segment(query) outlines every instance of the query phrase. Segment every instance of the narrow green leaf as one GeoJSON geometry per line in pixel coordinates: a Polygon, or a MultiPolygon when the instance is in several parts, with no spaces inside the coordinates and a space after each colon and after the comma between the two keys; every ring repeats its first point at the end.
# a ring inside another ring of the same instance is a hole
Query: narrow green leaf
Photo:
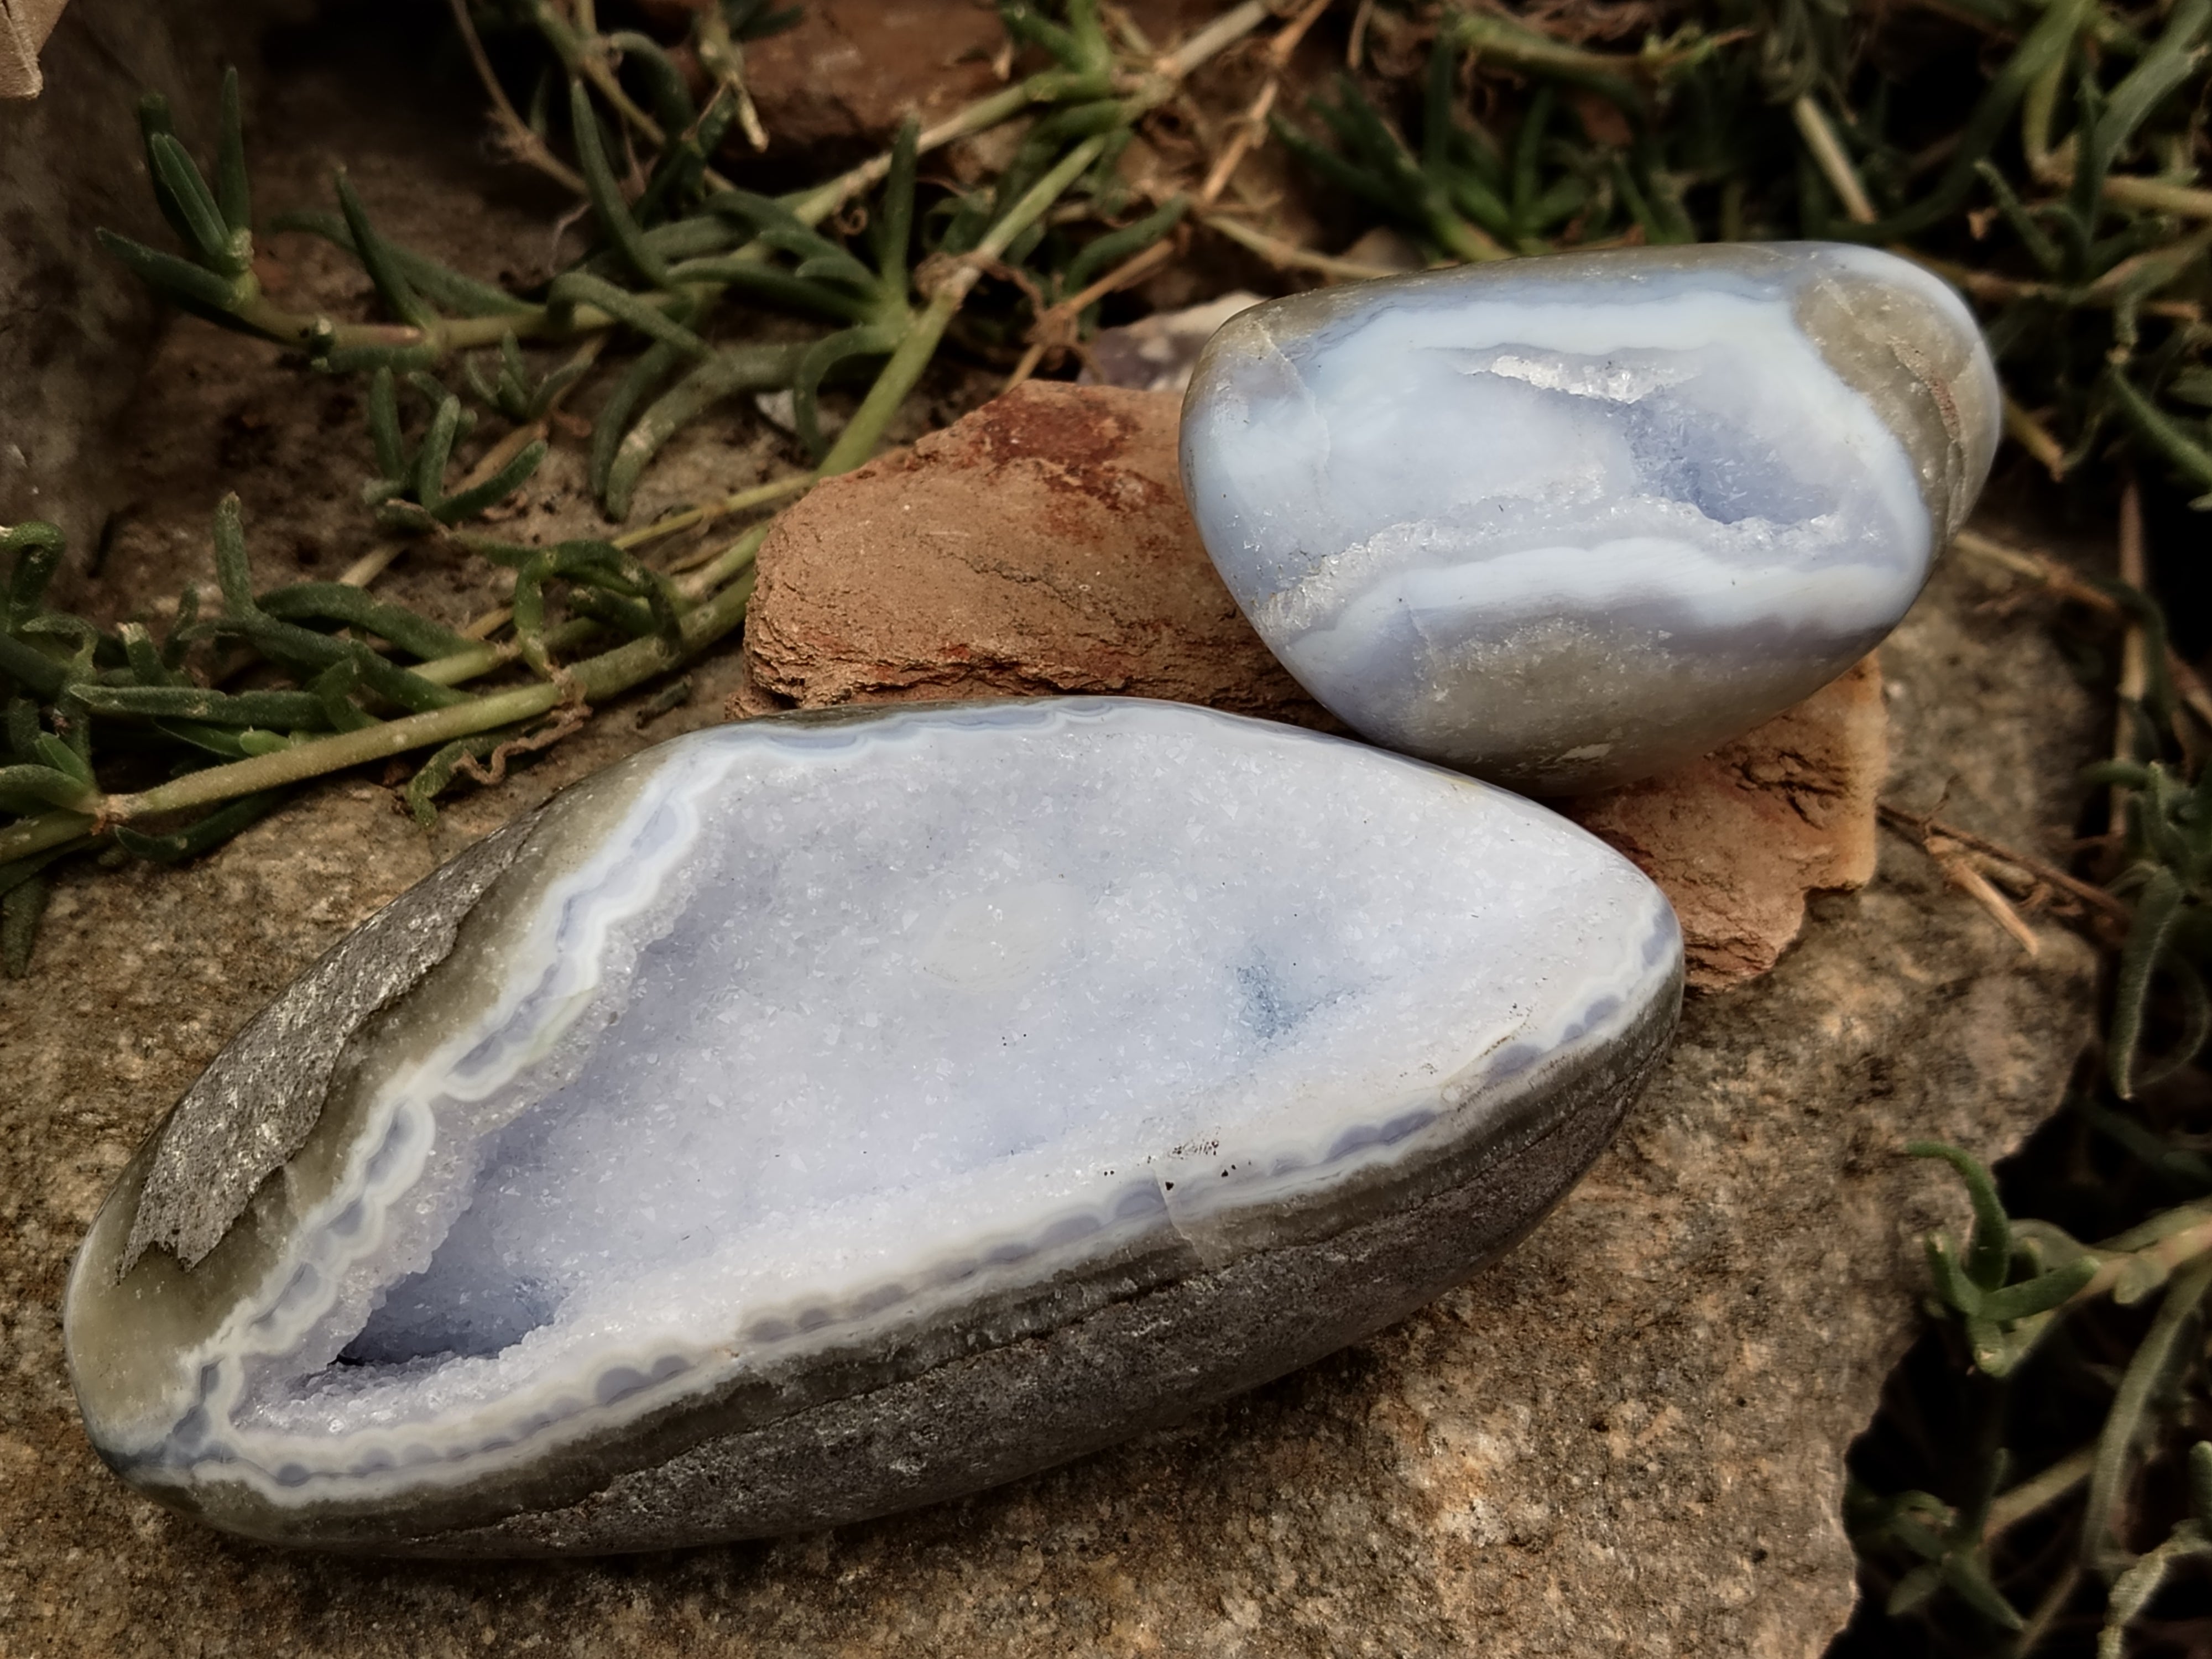
{"type": "Polygon", "coordinates": [[[449,526],[474,516],[507,497],[530,478],[549,452],[549,446],[541,440],[532,441],[483,483],[443,499],[430,512],[438,521],[449,526]]]}
{"type": "Polygon", "coordinates": [[[1914,1568],[1901,1577],[1893,1589],[1886,1604],[1886,1610],[1891,1618],[1900,1618],[1917,1611],[1931,1599],[1942,1583],[1942,1568],[1939,1563],[1930,1562],[1914,1568]]]}
{"type": "Polygon", "coordinates": [[[416,456],[410,483],[415,499],[434,517],[443,499],[443,483],[453,442],[460,428],[462,409],[457,397],[446,395],[437,406],[430,426],[416,456]]]}
{"type": "Polygon", "coordinates": [[[158,174],[174,196],[188,231],[188,246],[197,253],[201,264],[227,277],[235,277],[246,272],[251,260],[224,221],[206,182],[184,147],[173,136],[155,135],[149,143],[149,150],[158,174]]]}
{"type": "Polygon", "coordinates": [[[409,470],[409,459],[401,435],[393,373],[390,366],[379,366],[373,375],[367,403],[367,419],[378,466],[386,479],[404,479],[409,470]]]}
{"type": "Polygon", "coordinates": [[[793,28],[805,18],[805,8],[798,4],[770,10],[764,9],[768,0],[725,0],[725,9],[734,38],[743,42],[758,40],[793,28]]]}
{"type": "Polygon", "coordinates": [[[145,161],[157,206],[179,242],[190,245],[194,237],[179,202],[164,181],[155,155],[152,141],[158,136],[175,137],[173,121],[167,99],[161,94],[150,93],[141,97],[137,107],[137,116],[145,161]]]}
{"type": "Polygon", "coordinates": [[[605,35],[608,44],[623,55],[625,68],[634,62],[641,70],[656,120],[672,140],[692,127],[699,117],[683,73],[657,40],[640,33],[623,29],[605,35]]]}
{"type": "Polygon", "coordinates": [[[682,354],[672,344],[656,343],[642,353],[617,384],[594,419],[587,476],[593,495],[605,503],[610,471],[635,410],[672,369],[682,354]]]}
{"type": "Polygon", "coordinates": [[[1555,95],[1551,84],[1541,84],[1530,102],[1514,141],[1511,208],[1516,239],[1534,234],[1534,207],[1538,198],[1541,147],[1546,137],[1555,95]]]}
{"type": "Polygon", "coordinates": [[[331,374],[348,374],[384,368],[400,372],[427,368],[441,360],[441,349],[433,343],[426,342],[396,346],[378,344],[330,348],[314,359],[316,367],[331,374]]]}
{"type": "Polygon", "coordinates": [[[2186,433],[2179,423],[2155,406],[2117,367],[2108,372],[2101,383],[2109,391],[2113,404],[2142,437],[2160,453],[2197,489],[2212,490],[2212,454],[2186,433]]]}
{"type": "Polygon", "coordinates": [[[340,169],[334,180],[336,193],[353,242],[355,253],[386,306],[398,321],[427,331],[437,325],[437,314],[421,299],[389,246],[374,229],[346,173],[340,169]]]}
{"type": "Polygon", "coordinates": [[[860,326],[830,335],[814,343],[799,360],[791,382],[795,422],[799,438],[811,456],[818,460],[829,447],[819,431],[817,392],[825,377],[842,363],[859,357],[887,355],[896,348],[902,334],[897,329],[878,326],[860,326]]]}
{"type": "Polygon", "coordinates": [[[2069,1300],[2096,1276],[2098,1267],[2094,1261],[2083,1260],[2046,1272],[2024,1282],[1987,1292],[1982,1304],[1982,1316],[2002,1323],[2020,1321],[2055,1308],[2069,1300]]]}
{"type": "Polygon", "coordinates": [[[1948,1558],[1943,1575],[1946,1583],[1974,1611],[2006,1631],[2023,1630],[2026,1620],[1995,1586],[1979,1550],[1961,1548],[1948,1558]]]}
{"type": "Polygon", "coordinates": [[[2182,1351],[2180,1339],[2212,1283],[2212,1256],[2192,1262],[2172,1279],[2151,1326],[2129,1362],[2099,1437],[2080,1534],[2081,1558],[2085,1567],[2096,1571],[2120,1549],[2112,1530],[2117,1512],[2126,1494],[2126,1486],[2150,1401],[2182,1351]]]}
{"type": "Polygon", "coordinates": [[[313,727],[324,724],[322,706],[316,697],[306,692],[264,690],[231,694],[194,686],[109,686],[78,685],[70,690],[70,700],[95,715],[184,720],[232,727],[313,727]]]}
{"type": "Polygon", "coordinates": [[[1982,1291],[1992,1291],[2002,1285],[2009,1271],[2013,1249],[2009,1222],[1987,1168],[1960,1149],[1939,1142],[1915,1141],[1904,1147],[1907,1156],[1940,1159],[1952,1164],[1967,1189],[1976,1220],[1963,1269],[1972,1282],[1982,1291]]]}
{"type": "Polygon", "coordinates": [[[530,420],[542,419],[555,400],[587,373],[591,366],[590,361],[572,361],[548,374],[532,393],[525,407],[524,417],[530,420]]]}
{"type": "Polygon", "coordinates": [[[1181,221],[1190,205],[1188,198],[1178,192],[1151,214],[1126,227],[1093,240],[1070,261],[1061,279],[1062,291],[1070,295],[1082,291],[1099,272],[1113,268],[1167,235],[1181,221]]]}
{"type": "Polygon", "coordinates": [[[255,611],[244,617],[228,619],[220,625],[223,630],[247,639],[266,656],[283,665],[320,672],[349,658],[357,665],[362,685],[412,712],[424,712],[467,701],[467,696],[388,661],[360,641],[337,639],[255,611]]]}
{"type": "Polygon", "coordinates": [[[454,775],[465,760],[483,760],[502,743],[521,735],[526,727],[519,725],[501,727],[455,740],[437,750],[417,770],[406,787],[404,798],[410,812],[418,825],[427,830],[434,826],[437,817],[435,799],[450,784],[454,775]]]}
{"type": "Polygon", "coordinates": [[[2079,148],[2075,179],[2075,207],[2086,221],[2093,221],[2110,165],[2141,125],[2165,99],[2185,85],[2203,57],[2197,45],[2212,17],[2212,0],[2178,0],[2158,40],[2115,88],[2079,148]]]}
{"type": "Polygon", "coordinates": [[[2154,974],[2185,903],[2186,893],[2171,868],[2155,871],[2139,895],[2126,942],[2122,948],[2108,1044],[2108,1071],[2115,1091],[2124,1098],[2132,1098],[2136,1085],[2136,1065],[2154,974]]]}
{"type": "Polygon", "coordinates": [[[619,443],[609,465],[605,495],[605,511],[617,520],[626,515],[632,494],[647,463],[675,433],[721,399],[738,393],[769,390],[790,386],[808,349],[805,345],[761,343],[723,349],[690,373],[657,399],[619,443]]]}
{"type": "Polygon", "coordinates": [[[36,740],[41,731],[38,705],[27,697],[13,696],[7,701],[5,717],[5,733],[9,757],[15,760],[28,761],[34,757],[36,740]]]}
{"type": "Polygon", "coordinates": [[[550,303],[557,310],[572,313],[575,306],[591,305],[635,330],[691,356],[704,358],[713,351],[706,341],[673,319],[662,307],[606,282],[580,272],[568,272],[556,279],[550,290],[550,303]]]}
{"type": "Polygon", "coordinates": [[[342,732],[362,729],[380,723],[350,700],[361,679],[358,661],[350,658],[315,676],[308,684],[307,691],[320,704],[324,720],[331,730],[342,732]]]}
{"type": "Polygon", "coordinates": [[[91,787],[94,781],[90,767],[71,747],[58,737],[50,733],[40,733],[34,742],[33,750],[38,761],[70,778],[82,787],[91,787]]]}
{"type": "Polygon", "coordinates": [[[37,648],[6,632],[0,632],[0,674],[40,698],[51,699],[58,694],[68,681],[67,665],[37,648]]]}
{"type": "MultiPolygon", "coordinates": [[[[459,315],[472,318],[503,315],[535,316],[542,307],[499,288],[468,276],[400,244],[385,243],[384,252],[421,296],[459,315]]],[[[321,237],[359,258],[357,245],[343,216],[319,210],[302,210],[279,215],[271,222],[274,229],[302,232],[321,237]]]]}
{"type": "Polygon", "coordinates": [[[238,729],[209,726],[186,720],[155,719],[149,722],[154,730],[191,748],[229,762],[246,758],[246,751],[238,740],[238,729]]]}
{"type": "Polygon", "coordinates": [[[12,629],[38,613],[46,589],[59,563],[66,545],[63,531],[44,520],[27,520],[0,534],[0,552],[12,556],[3,611],[0,611],[0,629],[12,629]]]}
{"type": "Polygon", "coordinates": [[[875,307],[871,298],[848,289],[803,281],[791,272],[753,260],[733,257],[724,258],[703,258],[684,262],[670,269],[672,283],[712,283],[725,286],[737,293],[805,313],[854,323],[866,320],[875,307]]]}
{"type": "Polygon", "coordinates": [[[1984,1294],[1957,1262],[1950,1239],[1940,1232],[1923,1240],[1924,1252],[1938,1297],[1947,1305],[1969,1319],[1980,1317],[1984,1294]]]}
{"type": "Polygon", "coordinates": [[[259,597],[256,604],[265,614],[291,621],[319,621],[355,627],[387,640],[404,652],[424,659],[452,654],[477,642],[397,604],[380,599],[361,588],[333,581],[299,584],[271,591],[259,597]]]}
{"type": "Polygon", "coordinates": [[[27,816],[54,806],[73,811],[89,811],[96,803],[96,792],[71,773],[48,764],[30,763],[0,768],[0,807],[27,816]]]}
{"type": "Polygon", "coordinates": [[[255,611],[250,564],[245,544],[240,500],[234,492],[226,495],[218,504],[214,519],[214,542],[218,580],[223,595],[227,614],[237,619],[251,617],[255,611]]]}
{"type": "Polygon", "coordinates": [[[0,892],[0,969],[11,979],[27,978],[32,963],[37,931],[51,896],[50,882],[43,873],[33,873],[0,892]]]}
{"type": "Polygon", "coordinates": [[[234,321],[231,317],[238,301],[231,283],[215,273],[187,261],[149,247],[100,227],[94,232],[99,245],[164,298],[197,310],[203,315],[234,321]]]}
{"type": "Polygon", "coordinates": [[[1072,32],[1040,14],[1027,0],[1000,0],[999,9],[1003,27],[1017,42],[1042,49],[1069,71],[1080,74],[1097,67],[1088,61],[1083,47],[1072,32]]]}
{"type": "Polygon", "coordinates": [[[169,686],[177,681],[163,660],[145,624],[134,621],[118,624],[116,634],[123,647],[131,678],[140,685],[156,687],[169,686]]]}
{"type": "Polygon", "coordinates": [[[572,77],[569,83],[570,117],[580,165],[589,200],[601,228],[625,258],[638,278],[654,289],[668,286],[668,268],[643,235],[607,160],[598,118],[581,80],[572,77]]]}
{"type": "Polygon", "coordinates": [[[1919,202],[1873,225],[1837,225],[1837,234],[1871,243],[1886,244],[1921,231],[1951,216],[1966,198],[1978,175],[1977,168],[2004,134],[2030,85],[2071,55],[2092,10],[2091,0],[2050,0],[2036,23],[1984,91],[1953,147],[1949,161],[1931,192],[1919,202]]]}
{"type": "Polygon", "coordinates": [[[252,230],[251,189],[245,160],[239,72],[234,66],[226,67],[221,84],[216,203],[223,222],[233,234],[252,230]]]}
{"type": "Polygon", "coordinates": [[[188,581],[177,601],[177,619],[168,625],[168,634],[161,641],[161,665],[174,675],[184,665],[184,654],[192,648],[192,641],[197,635],[197,623],[199,620],[199,586],[188,581]]]}
{"type": "Polygon", "coordinates": [[[902,123],[894,143],[879,207],[871,234],[878,268],[879,292],[887,299],[903,299],[908,289],[908,262],[913,231],[913,216],[920,126],[917,119],[910,114],[902,123]]]}
{"type": "Polygon", "coordinates": [[[530,387],[528,367],[515,333],[510,329],[502,334],[499,347],[501,364],[504,377],[515,389],[526,394],[530,387]]]}
{"type": "Polygon", "coordinates": [[[222,806],[181,830],[159,835],[148,834],[118,825],[113,832],[117,843],[136,857],[163,864],[176,863],[204,853],[230,839],[283,803],[289,792],[280,789],[246,795],[222,806]]]}

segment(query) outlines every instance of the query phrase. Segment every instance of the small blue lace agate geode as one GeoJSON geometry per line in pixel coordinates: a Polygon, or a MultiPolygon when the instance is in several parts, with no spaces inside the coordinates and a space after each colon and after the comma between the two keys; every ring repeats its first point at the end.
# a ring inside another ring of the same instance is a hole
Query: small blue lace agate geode
{"type": "Polygon", "coordinates": [[[1999,434],[1999,392],[1986,349],[1967,307],[1941,280],[1902,259],[1863,246],[1790,244],[1644,249],[1523,259],[1310,292],[1244,311],[1216,333],[1189,384],[1182,434],[1184,482],[1204,541],[1236,599],[1284,665],[1328,708],[1372,740],[1538,793],[1570,793],[1645,775],[1704,752],[1812,693],[1874,646],[1902,618],[1984,480],[1999,434]]]}
{"type": "Polygon", "coordinates": [[[678,738],[599,775],[466,853],[349,936],[238,1036],[131,1163],[81,1250],[66,1297],[66,1345],[87,1427],[100,1454],[132,1485],[229,1530],[280,1543],[451,1555],[654,1548],[836,1523],[975,1489],[1093,1449],[1296,1367],[1393,1321],[1462,1279],[1532,1224],[1593,1158],[1665,1045],[1680,1002],[1680,940],[1665,897],[1626,860],[1561,818],[1485,784],[1334,738],[1173,704],[1071,699],[755,720],[678,738]]]}

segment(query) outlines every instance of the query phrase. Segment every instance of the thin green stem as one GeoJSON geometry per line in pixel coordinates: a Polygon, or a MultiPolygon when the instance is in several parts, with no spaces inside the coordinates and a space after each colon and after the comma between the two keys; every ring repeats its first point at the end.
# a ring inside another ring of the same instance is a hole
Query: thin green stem
{"type": "MultiPolygon", "coordinates": [[[[0,862],[10,861],[137,820],[216,805],[260,791],[303,783],[338,770],[534,718],[556,708],[570,692],[551,683],[537,683],[190,774],[140,793],[105,796],[97,815],[58,811],[0,830],[0,862]]],[[[567,679],[574,695],[589,702],[616,696],[672,667],[723,637],[742,621],[754,584],[749,571],[683,617],[681,649],[656,635],[643,637],[572,666],[567,679]]]]}
{"type": "Polygon", "coordinates": [[[678,590],[690,599],[708,592],[751,570],[759,550],[772,530],[773,520],[751,527],[701,568],[677,580],[678,590]]]}
{"type": "Polygon", "coordinates": [[[2149,1329],[2127,1368],[2097,1443],[2081,1536],[2081,1560],[2085,1567],[2100,1571],[2125,1550],[2112,1531],[2151,1397],[2167,1371],[2181,1335],[2212,1284],[2212,1257],[2194,1261],[2172,1279],[2149,1329]]]}
{"type": "Polygon", "coordinates": [[[1000,258],[1014,240],[1030,226],[1088,169],[1105,148],[1109,135],[1099,133],[1075,147],[1009,208],[974,250],[936,285],[928,304],[900,342],[857,411],[819,466],[820,477],[831,477],[854,469],[869,459],[896,411],[927,368],[944,333],[988,264],[1000,258]]]}
{"type": "Polygon", "coordinates": [[[2095,1462],[2097,1448],[2087,1445],[1999,1495],[1993,1500],[1984,1522],[1983,1535],[1984,1541],[1993,1540],[2003,1532],[2061,1498],[2089,1477],[2095,1462]]]}
{"type": "Polygon", "coordinates": [[[733,493],[720,501],[675,514],[612,538],[614,546],[627,550],[716,519],[760,506],[810,489],[821,474],[807,472],[792,475],[733,493]]]}
{"type": "MultiPolygon", "coordinates": [[[[963,109],[919,135],[917,153],[926,153],[1005,123],[1038,103],[1048,103],[1085,93],[1102,94],[1108,89],[1093,78],[1054,70],[1029,77],[963,109]]],[[[854,197],[887,178],[892,163],[892,152],[886,151],[801,194],[785,198],[784,204],[803,222],[815,226],[841,210],[854,197]]]]}

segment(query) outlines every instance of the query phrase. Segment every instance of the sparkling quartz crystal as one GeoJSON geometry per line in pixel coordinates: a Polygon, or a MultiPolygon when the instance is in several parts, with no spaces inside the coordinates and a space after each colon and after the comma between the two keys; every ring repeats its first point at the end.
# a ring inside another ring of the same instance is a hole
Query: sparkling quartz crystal
{"type": "Polygon", "coordinates": [[[1216,333],[1190,384],[1182,432],[1186,491],[1206,546],[1239,605],[1288,670],[1340,717],[1373,740],[1540,794],[1621,782],[1691,759],[1802,699],[1863,654],[1902,618],[1984,480],[1998,435],[1999,394],[1985,346],[1966,306],[1938,279],[1902,259],[1863,246],[1786,244],[1644,249],[1527,259],[1310,292],[1243,312],[1216,333]]]}
{"type": "Polygon", "coordinates": [[[1174,704],[1088,698],[773,718],[692,734],[612,768],[474,848],[364,924],[240,1034],[129,1167],[79,1253],[64,1310],[68,1352],[89,1435],[126,1480],[228,1529],[276,1542],[430,1553],[525,1553],[655,1547],[835,1523],[977,1488],[1099,1446],[1304,1363],[1404,1315],[1525,1231],[1594,1157],[1663,1047],[1679,1005],[1680,940],[1665,897],[1618,854],[1547,811],[1482,783],[1334,738],[1174,704]]]}

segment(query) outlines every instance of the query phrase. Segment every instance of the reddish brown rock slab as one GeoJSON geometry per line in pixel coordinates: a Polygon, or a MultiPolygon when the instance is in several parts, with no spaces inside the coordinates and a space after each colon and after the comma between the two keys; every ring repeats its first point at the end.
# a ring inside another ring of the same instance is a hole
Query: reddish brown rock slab
{"type": "Polygon", "coordinates": [[[1714,990],[1765,974],[1799,933],[1811,891],[1856,889],[1872,878],[1875,866],[1876,803],[1887,759],[1888,731],[1877,658],[1872,654],[1815,695],[1696,762],[1655,777],[1559,805],[1568,815],[1626,854],[1668,892],[1683,927],[1692,986],[1714,990]]]}
{"type": "MultiPolygon", "coordinates": [[[[808,0],[793,27],[745,45],[745,76],[775,156],[821,145],[839,149],[885,144],[909,112],[929,125],[969,103],[1004,89],[1004,76],[1048,66],[1040,53],[1006,58],[1007,33],[993,6],[973,0],[808,0]]],[[[1164,47],[1212,21],[1222,8],[1216,0],[1138,0],[1125,9],[1151,40],[1164,47]]],[[[656,10],[700,9],[702,0],[656,0],[656,10]]]]}
{"type": "Polygon", "coordinates": [[[823,485],[785,514],[763,549],[744,646],[749,686],[733,711],[982,696],[1104,693],[1185,701],[1313,726],[1334,724],[1279,665],[1243,619],[1208,561],[1182,497],[1175,450],[1181,399],[1173,394],[1030,381],[918,443],[823,485]]]}
{"type": "Polygon", "coordinates": [[[1000,88],[992,64],[1006,37],[994,10],[958,0],[811,0],[794,27],[745,46],[746,76],[774,153],[823,144],[878,143],[886,140],[909,112],[927,124],[1000,88]]]}
{"type": "MultiPolygon", "coordinates": [[[[733,716],[846,703],[988,696],[1107,692],[1185,701],[1328,729],[1342,729],[1281,668],[1243,618],[1212,568],[1182,501],[1175,454],[1181,400],[1171,393],[1030,381],[942,431],[820,488],[786,515],[764,546],[746,637],[745,679],[729,707],[733,716]]],[[[1885,768],[1887,729],[1878,674],[1871,657],[1829,687],[1711,755],[1678,770],[1566,805],[1570,815],[1628,854],[1668,893],[1683,923],[1693,985],[1714,990],[1765,974],[1800,930],[1808,892],[1863,886],[1874,869],[1876,795],[1885,768]]]]}

